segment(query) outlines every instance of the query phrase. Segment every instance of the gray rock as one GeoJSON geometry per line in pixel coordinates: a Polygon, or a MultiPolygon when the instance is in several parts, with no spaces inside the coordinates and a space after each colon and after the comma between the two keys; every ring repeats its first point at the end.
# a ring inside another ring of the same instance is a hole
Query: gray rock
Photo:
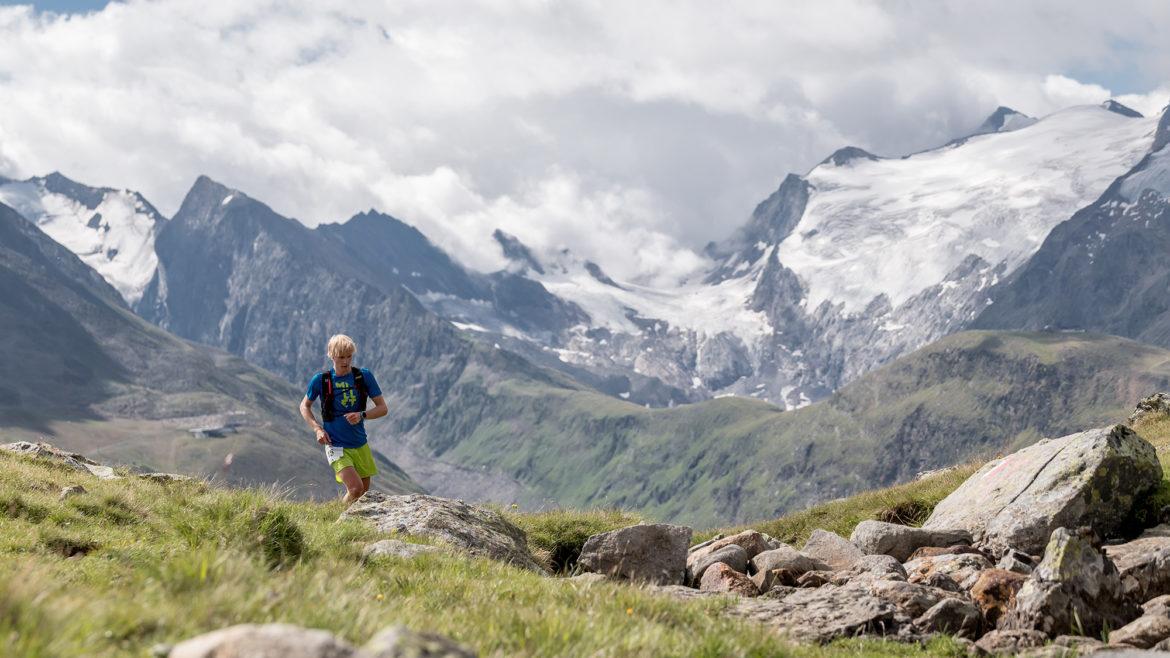
{"type": "Polygon", "coordinates": [[[795,578],[808,571],[831,570],[830,566],[823,561],[809,556],[787,545],[782,545],[781,547],[766,551],[757,555],[750,560],[750,570],[756,573],[778,569],[788,569],[795,578]]]}
{"type": "Polygon", "coordinates": [[[665,524],[642,524],[588,537],[578,560],[578,565],[583,571],[601,573],[614,578],[663,585],[682,585],[685,579],[687,552],[692,532],[690,527],[665,524]]]}
{"type": "Polygon", "coordinates": [[[1120,628],[1138,616],[1138,608],[1124,594],[1119,574],[1110,560],[1093,548],[1089,540],[1064,528],[1058,528],[1053,534],[1041,562],[1022,585],[999,625],[999,629],[1028,629],[1040,631],[1051,637],[1072,632],[1080,635],[1098,636],[1105,627],[1120,628]]]}
{"type": "Polygon", "coordinates": [[[977,545],[989,547],[998,554],[1009,547],[1039,554],[1054,528],[1088,525],[1103,537],[1115,531],[1137,501],[1161,481],[1162,471],[1153,447],[1127,426],[1119,426],[1091,430],[1053,440],[1045,440],[1011,455],[988,463],[937,506],[923,527],[929,529],[963,528],[971,532],[977,545]]]}
{"type": "Polygon", "coordinates": [[[69,486],[63,488],[60,493],[59,498],[62,501],[72,497],[88,493],[84,487],[80,485],[75,485],[69,486]]]}
{"type": "Polygon", "coordinates": [[[711,566],[717,563],[724,563],[734,570],[741,573],[747,573],[748,560],[746,551],[740,546],[735,544],[729,544],[711,553],[706,554],[696,559],[689,557],[687,565],[687,583],[693,585],[701,580],[705,571],[711,566]]]}
{"type": "Polygon", "coordinates": [[[137,475],[140,479],[144,479],[163,484],[167,484],[175,482],[180,482],[192,480],[193,478],[189,476],[178,474],[158,472],[152,472],[148,473],[142,473],[137,475]]]}
{"type": "Polygon", "coordinates": [[[170,653],[169,658],[356,658],[363,656],[356,648],[326,631],[311,629],[285,624],[273,624],[257,625],[247,624],[229,627],[192,638],[176,644],[170,653]]]}
{"type": "Polygon", "coordinates": [[[457,501],[420,494],[390,496],[372,490],[354,503],[341,515],[340,519],[355,519],[369,523],[384,533],[401,532],[438,539],[453,547],[470,553],[504,561],[516,566],[544,574],[544,570],[536,564],[529,552],[525,533],[497,512],[457,501]]]}
{"type": "Polygon", "coordinates": [[[1128,419],[1128,424],[1133,425],[1148,415],[1165,415],[1170,414],[1170,393],[1160,392],[1143,399],[1136,405],[1135,410],[1128,419]]]}
{"type": "Polygon", "coordinates": [[[851,637],[861,634],[888,635],[897,633],[899,629],[911,622],[910,618],[889,602],[861,590],[828,585],[820,588],[798,590],[780,599],[754,599],[741,601],[730,613],[772,626],[792,638],[801,641],[824,641],[837,637],[851,637]]]}
{"type": "Polygon", "coordinates": [[[869,589],[870,594],[887,601],[895,605],[911,617],[919,617],[940,602],[946,599],[959,598],[958,594],[920,584],[916,584],[899,581],[886,580],[874,582],[869,589]]]}
{"type": "Polygon", "coordinates": [[[923,633],[943,633],[969,639],[977,638],[981,629],[982,617],[981,613],[971,602],[958,597],[942,599],[914,620],[914,627],[923,633]]]}
{"type": "Polygon", "coordinates": [[[944,554],[920,558],[910,561],[904,565],[910,582],[928,582],[937,574],[947,575],[956,582],[962,590],[968,590],[972,587],[982,571],[992,567],[991,562],[981,555],[976,553],[960,553],[956,554],[944,554]]]}
{"type": "Polygon", "coordinates": [[[1025,575],[1030,575],[1034,567],[1031,557],[1019,551],[1008,549],[995,566],[999,569],[1025,575]]]}
{"type": "Polygon", "coordinates": [[[921,581],[925,585],[946,591],[953,592],[959,592],[963,590],[958,583],[950,575],[939,572],[931,572],[925,579],[921,581]]]}
{"type": "Polygon", "coordinates": [[[849,569],[865,556],[864,552],[853,543],[834,533],[820,529],[813,531],[801,552],[811,557],[821,560],[826,563],[834,570],[840,571],[849,569]]]}
{"type": "Polygon", "coordinates": [[[849,539],[865,553],[872,555],[878,554],[891,556],[902,562],[908,560],[915,550],[924,546],[937,547],[945,547],[961,544],[969,544],[974,540],[967,530],[924,529],[872,520],[867,520],[859,523],[854,529],[849,539]]]}
{"type": "Polygon", "coordinates": [[[387,539],[365,546],[362,552],[363,557],[378,556],[393,556],[405,559],[411,559],[420,555],[438,553],[442,552],[441,548],[434,546],[418,544],[387,539]]]}
{"type": "Polygon", "coordinates": [[[713,552],[721,550],[729,545],[737,545],[744,549],[747,559],[750,560],[760,553],[784,545],[769,536],[754,530],[748,530],[738,534],[704,543],[698,547],[692,547],[688,552],[688,562],[699,559],[713,552]]]}
{"type": "Polygon", "coordinates": [[[0,449],[16,454],[35,457],[40,457],[61,462],[80,472],[87,473],[101,479],[120,479],[120,477],[114,474],[112,467],[106,466],[93,461],[78,453],[73,453],[61,450],[47,443],[33,443],[24,441],[0,445],[0,449]]]}
{"type": "Polygon", "coordinates": [[[723,563],[719,562],[713,564],[705,571],[699,585],[699,589],[704,591],[730,593],[748,597],[755,597],[759,595],[759,590],[751,579],[745,574],[735,570],[723,563]]]}
{"type": "Polygon", "coordinates": [[[1145,615],[1110,633],[1109,638],[1109,643],[1123,643],[1142,649],[1148,649],[1170,636],[1170,617],[1159,615],[1145,615]]]}
{"type": "Polygon", "coordinates": [[[473,651],[461,646],[449,638],[439,634],[413,631],[403,626],[394,626],[378,633],[361,649],[372,658],[474,658],[478,655],[473,651]]]}
{"type": "Polygon", "coordinates": [[[1124,544],[1105,546],[1103,550],[1119,571],[1125,591],[1131,600],[1141,602],[1170,593],[1170,535],[1170,526],[1162,525],[1150,529],[1137,539],[1124,544]]]}
{"type": "Polygon", "coordinates": [[[1028,629],[1021,630],[995,630],[987,633],[975,643],[978,649],[987,653],[995,655],[1010,654],[1018,654],[1027,649],[1042,646],[1050,639],[1044,632],[1028,629]]]}

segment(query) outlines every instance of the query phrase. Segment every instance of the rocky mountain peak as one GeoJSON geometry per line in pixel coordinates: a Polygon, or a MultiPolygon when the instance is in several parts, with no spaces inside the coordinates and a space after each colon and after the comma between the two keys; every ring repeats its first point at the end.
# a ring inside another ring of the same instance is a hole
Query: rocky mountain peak
{"type": "Polygon", "coordinates": [[[876,161],[880,159],[879,157],[855,146],[847,146],[836,151],[820,163],[821,166],[830,165],[839,167],[848,165],[857,160],[863,159],[865,160],[876,161]]]}
{"type": "Polygon", "coordinates": [[[1005,106],[999,106],[980,126],[973,135],[1012,131],[1034,123],[1038,120],[1005,106]]]}
{"type": "Polygon", "coordinates": [[[529,268],[540,274],[544,274],[545,270],[531,253],[530,249],[517,238],[497,228],[493,233],[493,237],[501,247],[506,258],[520,266],[529,268]]]}
{"type": "Polygon", "coordinates": [[[1100,105],[1107,110],[1131,118],[1143,118],[1142,114],[1112,99],[1109,99],[1100,105]]]}

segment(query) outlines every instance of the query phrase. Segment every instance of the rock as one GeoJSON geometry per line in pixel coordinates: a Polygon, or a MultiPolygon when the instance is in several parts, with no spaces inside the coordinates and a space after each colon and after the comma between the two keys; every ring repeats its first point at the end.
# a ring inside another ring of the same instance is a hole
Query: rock
{"type": "Polygon", "coordinates": [[[438,539],[454,547],[470,553],[504,561],[519,567],[544,574],[529,553],[525,533],[496,512],[457,501],[420,494],[399,495],[393,496],[371,490],[348,508],[339,518],[365,521],[384,533],[401,532],[438,539]]]}
{"type": "Polygon", "coordinates": [[[853,543],[834,533],[818,529],[813,531],[801,552],[826,563],[834,570],[840,571],[848,569],[865,556],[864,552],[853,543]]]}
{"type": "Polygon", "coordinates": [[[849,540],[867,554],[882,554],[892,556],[900,562],[907,561],[916,549],[923,547],[946,547],[958,544],[969,544],[974,540],[967,530],[924,529],[872,520],[867,520],[859,523],[852,532],[849,540]]]}
{"type": "Polygon", "coordinates": [[[1105,546],[1103,550],[1118,569],[1125,591],[1131,600],[1139,602],[1170,593],[1170,535],[1170,526],[1162,525],[1148,530],[1140,537],[1130,542],[1117,545],[1105,546]]]}
{"type": "Polygon", "coordinates": [[[175,482],[180,482],[192,480],[193,478],[189,476],[179,474],[156,472],[137,474],[140,479],[144,479],[163,484],[167,484],[175,482]]]}
{"type": "Polygon", "coordinates": [[[1122,643],[1143,649],[1150,648],[1170,636],[1170,617],[1163,615],[1143,615],[1143,616],[1118,629],[1111,632],[1108,637],[1110,643],[1122,643]]]}
{"type": "Polygon", "coordinates": [[[685,579],[687,551],[692,532],[690,527],[664,524],[646,524],[628,527],[589,537],[584,546],[577,564],[584,571],[602,573],[613,578],[663,585],[682,585],[685,579]]]}
{"type": "Polygon", "coordinates": [[[904,565],[910,582],[928,582],[936,574],[941,574],[949,576],[964,590],[970,589],[974,584],[982,571],[992,566],[990,561],[985,557],[977,553],[947,553],[935,556],[920,558],[912,560],[904,565]]]}
{"type": "Polygon", "coordinates": [[[1091,540],[1082,535],[1060,527],[1053,533],[1042,560],[1017,593],[1015,601],[998,624],[1001,629],[1035,629],[1051,636],[1073,632],[1080,635],[1098,636],[1105,627],[1120,628],[1138,616],[1138,609],[1124,594],[1119,574],[1110,560],[1093,548],[1091,540]]]}
{"type": "Polygon", "coordinates": [[[1055,646],[1074,649],[1078,655],[1086,655],[1090,654],[1104,646],[1103,642],[1097,639],[1074,635],[1060,635],[1051,643],[1055,646]]]}
{"type": "Polygon", "coordinates": [[[750,577],[752,581],[756,586],[760,594],[765,594],[777,587],[795,587],[797,583],[797,578],[789,569],[774,569],[758,571],[750,577]]]}
{"type": "Polygon", "coordinates": [[[826,641],[836,637],[853,637],[860,634],[888,635],[895,634],[912,620],[892,604],[861,590],[830,585],[817,589],[800,589],[781,599],[751,599],[741,601],[730,613],[773,626],[797,641],[826,641]]]}
{"type": "Polygon", "coordinates": [[[61,462],[78,471],[90,474],[101,479],[120,479],[120,477],[114,474],[112,467],[106,466],[93,461],[78,453],[66,452],[46,443],[33,443],[24,441],[0,445],[0,449],[16,454],[35,457],[40,457],[61,462]]]}
{"type": "Polygon", "coordinates": [[[706,570],[715,563],[722,563],[741,573],[748,573],[746,551],[741,546],[734,544],[729,544],[715,551],[696,558],[688,558],[686,583],[693,586],[698,584],[706,570]]]}
{"type": "Polygon", "coordinates": [[[1017,654],[1026,649],[1043,646],[1049,639],[1046,634],[1035,630],[1023,629],[1021,630],[995,630],[987,633],[975,643],[978,649],[993,655],[1012,654],[1017,654]]]}
{"type": "Polygon", "coordinates": [[[944,598],[926,611],[913,622],[915,627],[922,633],[943,633],[969,639],[978,638],[981,627],[982,616],[979,610],[970,602],[960,598],[944,598]]]}
{"type": "Polygon", "coordinates": [[[979,608],[986,622],[987,628],[996,628],[1000,619],[1015,600],[1015,596],[1026,580],[1027,576],[1014,572],[996,568],[983,570],[971,590],[971,598],[979,608]]]}
{"type": "Polygon", "coordinates": [[[797,588],[818,588],[833,582],[835,573],[831,571],[810,571],[800,575],[797,579],[797,588]]]}
{"type": "Polygon", "coordinates": [[[66,486],[60,491],[59,500],[63,501],[69,498],[87,493],[88,493],[86,489],[80,485],[66,486]]]}
{"type": "Polygon", "coordinates": [[[604,575],[596,573],[581,573],[569,578],[572,582],[590,585],[603,582],[608,582],[609,579],[604,575]]]}
{"type": "Polygon", "coordinates": [[[697,551],[705,548],[715,542],[724,538],[723,533],[718,533],[712,538],[690,547],[688,550],[688,557],[697,551]]]}
{"type": "Polygon", "coordinates": [[[377,633],[363,648],[364,652],[374,658],[474,658],[478,655],[473,651],[461,646],[449,638],[439,634],[413,631],[403,626],[395,626],[377,633]]]}
{"type": "Polygon", "coordinates": [[[874,582],[869,589],[870,594],[894,604],[911,617],[919,617],[942,600],[952,598],[960,598],[957,594],[940,590],[924,585],[898,581],[891,581],[887,580],[874,582]]]}
{"type": "Polygon", "coordinates": [[[364,546],[362,553],[363,557],[378,556],[393,556],[405,559],[411,559],[423,554],[440,553],[442,549],[435,546],[417,544],[388,539],[364,546]]]}
{"type": "Polygon", "coordinates": [[[953,592],[959,592],[963,591],[959,584],[949,575],[936,571],[929,574],[924,580],[920,581],[925,585],[946,591],[953,592]]]}
{"type": "Polygon", "coordinates": [[[1102,537],[1113,533],[1127,517],[1132,507],[1161,481],[1162,471],[1153,447],[1127,426],[1091,430],[1053,440],[1045,440],[1006,457],[988,463],[939,504],[922,527],[929,529],[963,528],[971,532],[977,546],[987,546],[997,554],[1010,547],[1033,553],[1040,553],[1054,528],[1090,525],[1102,537]]]}
{"type": "Polygon", "coordinates": [[[693,548],[688,553],[688,563],[701,558],[709,554],[722,549],[729,545],[737,545],[744,549],[748,561],[760,553],[784,545],[770,537],[755,530],[748,530],[731,536],[715,540],[699,548],[693,548]]]}
{"type": "Polygon", "coordinates": [[[705,591],[730,593],[748,597],[755,597],[759,595],[759,590],[749,577],[742,573],[721,562],[717,562],[708,567],[702,577],[699,589],[705,591]]]}
{"type": "Polygon", "coordinates": [[[996,565],[996,568],[1020,574],[1027,575],[1031,575],[1035,563],[1030,556],[1014,549],[1008,549],[996,565]]]}
{"type": "Polygon", "coordinates": [[[283,658],[357,658],[363,655],[356,648],[326,631],[303,628],[286,624],[271,624],[259,625],[245,624],[214,631],[176,644],[169,654],[169,658],[258,658],[279,656],[283,658]]]}
{"type": "Polygon", "coordinates": [[[787,545],[781,545],[780,547],[760,553],[750,560],[750,570],[757,572],[778,569],[785,569],[790,571],[795,578],[808,571],[830,571],[831,567],[823,561],[808,556],[787,545]]]}
{"type": "Polygon", "coordinates": [[[1136,405],[1135,410],[1128,419],[1128,424],[1132,426],[1145,417],[1152,414],[1157,415],[1166,415],[1170,414],[1170,393],[1160,392],[1143,399],[1136,405]]]}

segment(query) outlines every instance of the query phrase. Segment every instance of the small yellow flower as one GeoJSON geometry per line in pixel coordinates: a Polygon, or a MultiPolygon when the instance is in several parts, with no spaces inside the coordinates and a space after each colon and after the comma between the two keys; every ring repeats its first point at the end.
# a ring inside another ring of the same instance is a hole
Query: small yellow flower
{"type": "Polygon", "coordinates": [[[383,599],[383,595],[382,594],[378,594],[376,598],[379,600],[381,600],[383,599]]]}
{"type": "Polygon", "coordinates": [[[511,507],[514,509],[518,508],[518,505],[516,504],[511,504],[511,507]]]}
{"type": "Polygon", "coordinates": [[[626,611],[626,614],[631,615],[633,614],[633,610],[632,608],[628,608],[626,611]]]}
{"type": "Polygon", "coordinates": [[[391,533],[395,533],[397,532],[397,528],[392,528],[391,531],[391,533]]]}

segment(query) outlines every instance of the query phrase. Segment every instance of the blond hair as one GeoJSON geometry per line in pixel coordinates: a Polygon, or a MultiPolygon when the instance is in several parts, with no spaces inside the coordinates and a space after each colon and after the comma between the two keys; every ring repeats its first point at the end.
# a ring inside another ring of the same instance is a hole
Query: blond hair
{"type": "Polygon", "coordinates": [[[356,352],[356,346],[353,340],[345,334],[338,334],[331,337],[328,343],[327,350],[327,355],[331,358],[348,354],[351,355],[356,352]]]}

